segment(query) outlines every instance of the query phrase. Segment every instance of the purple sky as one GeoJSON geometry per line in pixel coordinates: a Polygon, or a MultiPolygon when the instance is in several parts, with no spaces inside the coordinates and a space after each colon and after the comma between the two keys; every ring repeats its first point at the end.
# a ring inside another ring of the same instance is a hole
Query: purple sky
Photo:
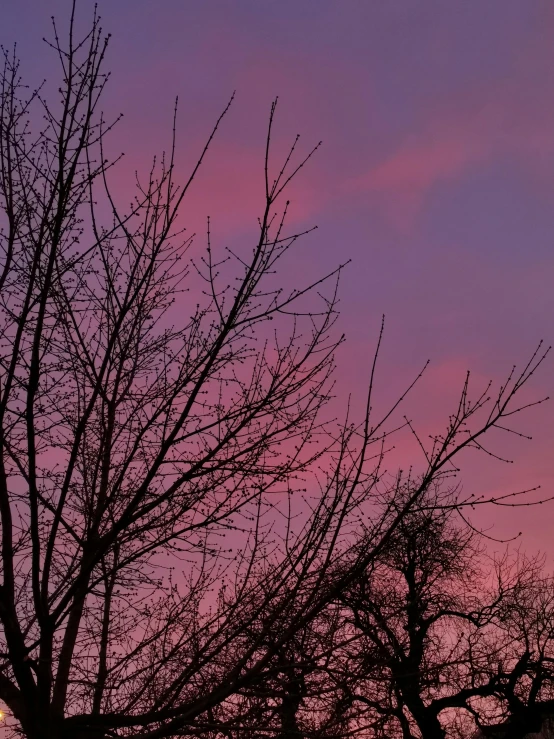
{"type": "MultiPolygon", "coordinates": [[[[281,151],[298,131],[306,149],[321,138],[325,144],[292,192],[293,220],[300,227],[317,223],[320,229],[298,250],[298,268],[316,275],[351,257],[342,285],[342,327],[348,340],[339,357],[339,387],[361,400],[382,312],[388,318],[379,388],[384,398],[392,399],[430,357],[432,365],[409,408],[422,430],[439,430],[451,409],[468,367],[475,371],[476,382],[501,378],[514,362],[523,362],[541,338],[550,344],[554,337],[554,4],[545,0],[421,1],[387,0],[99,0],[105,29],[113,33],[108,62],[114,74],[106,95],[106,110],[126,115],[112,138],[112,152],[125,149],[127,157],[115,179],[125,194],[134,167],[144,167],[168,141],[174,96],[180,97],[180,165],[184,174],[234,89],[238,95],[184,212],[196,230],[210,213],[217,244],[239,242],[254,224],[261,193],[263,144],[270,101],[280,95],[275,148],[281,151]]],[[[517,465],[492,464],[474,455],[465,457],[463,482],[468,491],[508,491],[541,483],[545,493],[554,493],[554,406],[547,404],[521,420],[519,429],[534,436],[533,442],[496,443],[495,449],[512,451],[517,465]]],[[[2,5],[0,41],[9,46],[15,39],[31,84],[51,75],[55,61],[40,39],[49,32],[49,15],[66,18],[70,0],[19,0],[2,5]]],[[[480,514],[479,523],[495,523],[495,535],[511,535],[524,528],[524,547],[549,549],[553,504],[540,508],[480,514]]],[[[547,363],[533,385],[536,396],[552,394],[553,361],[547,363]]],[[[79,15],[86,23],[93,0],[80,0],[79,15]]]]}

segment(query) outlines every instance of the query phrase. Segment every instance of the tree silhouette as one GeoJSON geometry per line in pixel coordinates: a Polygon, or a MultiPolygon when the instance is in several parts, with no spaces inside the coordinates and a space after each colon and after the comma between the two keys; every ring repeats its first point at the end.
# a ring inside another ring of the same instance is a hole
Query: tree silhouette
{"type": "Polygon", "coordinates": [[[350,703],[366,707],[402,738],[443,739],[452,735],[458,725],[465,726],[464,736],[496,736],[508,739],[522,739],[532,732],[538,733],[554,711],[552,670],[554,625],[552,577],[545,575],[542,560],[508,553],[492,563],[477,533],[460,520],[451,492],[431,488],[401,521],[383,554],[341,597],[353,637],[337,662],[343,669],[343,681],[350,695],[350,703]]]}
{"type": "MultiPolygon", "coordinates": [[[[396,529],[432,483],[452,474],[454,456],[521,409],[514,400],[545,356],[537,351],[519,375],[512,374],[492,399],[487,391],[470,401],[468,380],[445,430],[425,451],[423,471],[416,484],[401,473],[389,480],[384,468],[390,413],[375,421],[371,410],[375,361],[360,422],[330,423],[321,412],[332,392],[335,349],[343,338],[335,336],[338,270],[286,291],[277,276],[300,234],[287,231],[287,187],[316,149],[296,160],[297,142],[274,175],[270,154],[275,103],[271,109],[265,154],[263,204],[256,243],[239,253],[213,247],[208,226],[206,250],[187,258],[192,242],[184,233],[180,208],[227,109],[217,122],[189,178],[179,185],[175,164],[175,122],[171,148],[137,184],[136,198],[122,211],[109,184],[111,161],[104,144],[113,125],[99,111],[107,76],[102,70],[107,42],[95,14],[89,33],[76,38],[73,6],[66,44],[55,29],[51,45],[60,62],[59,99],[53,103],[42,88],[30,92],[22,85],[16,56],[5,51],[0,102],[0,195],[2,206],[0,281],[0,519],[2,524],[0,607],[1,639],[0,698],[8,707],[8,726],[31,739],[232,735],[246,726],[253,703],[244,697],[276,683],[291,697],[302,678],[289,661],[300,636],[385,551],[396,529]],[[192,283],[200,299],[185,294],[192,283]]],[[[281,735],[298,734],[294,713],[281,706],[281,735]]]]}
{"type": "Polygon", "coordinates": [[[483,715],[476,711],[480,733],[484,737],[502,737],[506,739],[523,739],[529,734],[542,732],[546,733],[554,715],[554,583],[551,576],[545,573],[543,563],[539,558],[515,557],[505,556],[496,564],[498,589],[502,594],[491,622],[489,652],[492,656],[487,667],[488,679],[495,684],[494,702],[483,715]]]}

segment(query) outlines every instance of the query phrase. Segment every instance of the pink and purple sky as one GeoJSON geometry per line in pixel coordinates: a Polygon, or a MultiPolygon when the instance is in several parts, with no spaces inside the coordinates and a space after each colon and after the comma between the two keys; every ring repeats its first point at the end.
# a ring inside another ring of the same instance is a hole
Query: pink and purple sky
{"type": "MultiPolygon", "coordinates": [[[[125,116],[111,138],[112,153],[125,149],[126,157],[115,176],[125,202],[133,169],[147,167],[153,154],[168,144],[174,96],[180,98],[179,165],[184,175],[234,89],[237,96],[184,210],[195,231],[209,213],[216,243],[239,242],[254,226],[260,200],[264,137],[271,99],[280,96],[275,147],[282,151],[297,131],[306,149],[322,138],[324,145],[291,193],[294,226],[319,226],[298,251],[296,268],[317,275],[350,257],[342,283],[340,327],[348,338],[339,355],[338,391],[362,398],[382,312],[387,322],[380,376],[381,397],[393,399],[430,357],[431,365],[409,409],[421,431],[437,430],[445,423],[469,367],[479,383],[501,379],[513,363],[526,360],[540,339],[554,341],[554,6],[550,0],[421,0],[125,0],[99,0],[104,29],[113,34],[107,63],[114,73],[106,94],[105,109],[125,116]]],[[[523,417],[518,428],[534,437],[532,442],[498,440],[494,450],[511,454],[517,463],[509,466],[466,455],[462,479],[466,490],[493,494],[541,484],[545,495],[554,494],[554,406],[550,402],[523,417]]],[[[63,26],[71,0],[20,0],[2,4],[0,40],[7,47],[17,40],[23,71],[32,84],[54,77],[56,60],[42,42],[53,13],[63,26]]],[[[537,508],[480,511],[476,521],[501,538],[523,532],[523,547],[552,553],[553,503],[537,508]]],[[[533,382],[535,396],[552,395],[554,363],[550,358],[533,382]]],[[[87,23],[93,8],[92,0],[79,1],[79,19],[87,23]]]]}

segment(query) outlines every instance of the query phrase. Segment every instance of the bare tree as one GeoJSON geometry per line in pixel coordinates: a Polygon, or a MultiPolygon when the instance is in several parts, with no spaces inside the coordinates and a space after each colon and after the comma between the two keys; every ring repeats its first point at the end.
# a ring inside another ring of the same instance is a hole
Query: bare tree
{"type": "Polygon", "coordinates": [[[483,712],[475,711],[480,735],[484,737],[501,737],[505,739],[523,739],[528,735],[547,731],[554,715],[554,585],[553,578],[544,571],[544,564],[540,559],[506,555],[496,564],[498,588],[502,594],[490,626],[491,658],[487,676],[496,686],[492,701],[488,701],[483,712]]]}
{"type": "Polygon", "coordinates": [[[51,45],[60,62],[59,100],[53,104],[44,89],[28,92],[21,83],[17,58],[5,51],[0,96],[0,194],[3,216],[0,240],[0,519],[2,523],[0,609],[2,636],[0,690],[13,730],[33,739],[229,735],[247,726],[252,704],[244,695],[280,679],[290,700],[304,700],[297,666],[289,661],[303,632],[385,551],[403,519],[432,483],[452,474],[454,457],[464,448],[481,446],[481,436],[521,409],[514,400],[545,357],[538,352],[490,398],[488,389],[471,402],[467,380],[446,429],[425,452],[423,471],[416,485],[402,472],[389,480],[384,465],[390,413],[375,421],[371,410],[375,363],[370,378],[367,404],[358,424],[326,425],[320,411],[330,397],[334,364],[337,271],[285,291],[275,274],[300,235],[286,231],[287,187],[314,151],[296,161],[296,143],[273,175],[270,148],[275,103],[271,109],[264,163],[264,204],[254,245],[238,253],[213,248],[208,227],[206,250],[194,260],[184,257],[192,241],[184,236],[179,210],[219,125],[219,118],[189,179],[178,185],[175,168],[175,126],[170,150],[137,185],[136,199],[122,212],[109,186],[110,161],[104,144],[111,127],[100,112],[106,43],[96,16],[85,38],[76,38],[72,9],[67,45],[55,34],[51,45]],[[200,301],[185,294],[191,280],[203,290],[200,301]]]}
{"type": "MultiPolygon", "coordinates": [[[[480,715],[473,702],[479,698],[486,704],[495,703],[502,683],[497,663],[506,645],[494,624],[521,590],[521,576],[514,580],[503,575],[496,586],[492,586],[493,570],[485,557],[478,533],[459,519],[455,494],[431,487],[399,524],[386,550],[372,568],[364,573],[342,597],[352,629],[360,636],[350,644],[344,660],[350,675],[352,699],[395,721],[403,739],[412,739],[415,733],[425,739],[444,739],[447,735],[447,723],[461,712],[469,712],[478,720],[480,715]]],[[[534,566],[524,569],[525,580],[537,584],[537,571],[534,566]]]]}
{"type": "Polygon", "coordinates": [[[339,598],[346,608],[345,621],[350,625],[352,638],[346,642],[335,664],[352,705],[358,705],[378,717],[389,733],[407,738],[440,739],[453,735],[523,739],[546,728],[554,713],[554,586],[541,557],[531,558],[508,551],[496,561],[487,556],[478,532],[460,518],[455,495],[432,487],[402,519],[381,555],[339,598]]]}

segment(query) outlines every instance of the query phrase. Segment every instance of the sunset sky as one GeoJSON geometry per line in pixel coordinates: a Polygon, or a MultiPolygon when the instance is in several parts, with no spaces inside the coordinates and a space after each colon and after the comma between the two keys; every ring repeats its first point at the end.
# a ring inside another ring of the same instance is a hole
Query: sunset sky
{"type": "MultiPolygon", "coordinates": [[[[113,179],[124,202],[130,198],[133,170],[144,168],[169,141],[174,97],[179,95],[179,169],[185,177],[202,147],[209,130],[235,90],[237,95],[183,212],[202,243],[204,218],[210,214],[215,245],[225,246],[251,237],[262,197],[263,147],[271,99],[279,95],[275,140],[276,158],[299,132],[306,151],[321,138],[322,148],[292,189],[292,224],[296,229],[319,225],[298,249],[293,272],[317,276],[351,258],[342,280],[340,328],[348,339],[338,355],[337,393],[361,403],[381,318],[387,318],[378,388],[383,404],[400,393],[429,358],[432,365],[406,408],[424,435],[445,425],[467,369],[473,370],[477,390],[489,379],[500,381],[514,363],[523,364],[541,339],[550,345],[554,336],[554,4],[546,0],[423,0],[99,0],[104,29],[112,33],[107,66],[113,71],[104,106],[108,115],[125,114],[111,138],[111,153],[127,152],[113,179]]],[[[492,495],[541,484],[544,495],[554,495],[554,400],[521,418],[517,429],[534,437],[532,442],[495,436],[492,449],[513,456],[515,464],[505,466],[470,453],[463,458],[463,489],[492,495]]],[[[52,13],[65,24],[70,0],[14,0],[1,4],[0,40],[6,47],[17,41],[23,72],[32,86],[56,75],[56,58],[40,39],[49,33],[52,13]]],[[[548,550],[552,562],[553,503],[541,507],[475,512],[473,520],[496,537],[510,537],[522,529],[524,548],[548,550]]],[[[553,395],[554,358],[549,359],[533,382],[531,398],[553,395]]],[[[85,28],[93,8],[92,0],[79,1],[79,23],[85,28]]],[[[410,464],[412,448],[407,441],[398,451],[403,464],[410,464]]]]}

